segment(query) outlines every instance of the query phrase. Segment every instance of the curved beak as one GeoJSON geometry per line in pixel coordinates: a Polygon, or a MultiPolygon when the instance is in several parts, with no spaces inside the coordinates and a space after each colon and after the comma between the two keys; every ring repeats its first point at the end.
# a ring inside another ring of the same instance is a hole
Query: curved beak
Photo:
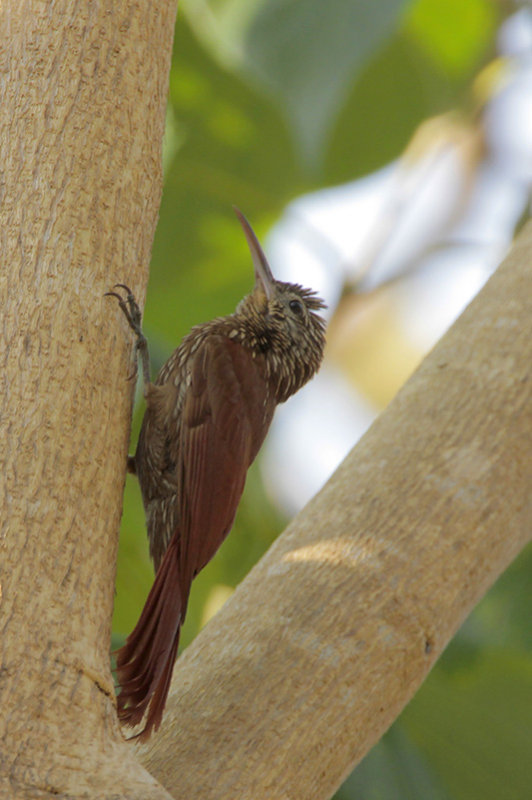
{"type": "Polygon", "coordinates": [[[267,298],[272,296],[275,281],[265,255],[257,238],[251,226],[246,218],[236,206],[232,206],[235,212],[243,229],[252,258],[255,274],[255,287],[261,286],[267,298]]]}

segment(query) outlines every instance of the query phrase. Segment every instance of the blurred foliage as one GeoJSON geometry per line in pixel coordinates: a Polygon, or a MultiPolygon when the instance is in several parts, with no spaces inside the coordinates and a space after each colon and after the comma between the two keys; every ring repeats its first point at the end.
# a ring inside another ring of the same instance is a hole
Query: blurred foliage
{"type": "Polygon", "coordinates": [[[377,14],[369,2],[354,2],[350,0],[305,0],[298,2],[291,0],[272,0],[263,5],[247,31],[244,43],[245,67],[271,90],[272,95],[282,106],[300,144],[303,156],[311,162],[318,157],[325,138],[355,74],[359,72],[373,52],[392,31],[400,11],[405,4],[404,0],[380,0],[377,14]]]}
{"type": "Polygon", "coordinates": [[[419,46],[448,76],[459,76],[477,65],[478,60],[492,45],[498,21],[495,5],[483,0],[424,0],[414,5],[407,21],[407,28],[416,39],[419,46]]]}
{"type": "MultiPolygon", "coordinates": [[[[419,122],[462,103],[474,74],[491,54],[499,7],[488,0],[419,0],[413,3],[340,0],[327,4],[314,0],[182,0],[178,16],[171,76],[164,160],[165,185],[154,249],[144,324],[150,343],[153,370],[158,368],[193,324],[230,312],[253,283],[246,245],[230,207],[234,203],[246,212],[261,237],[288,201],[304,192],[364,175],[398,156],[419,122]]],[[[339,791],[338,798],[497,800],[525,798],[531,784],[530,763],[532,684],[529,629],[532,551],[525,552],[479,605],[400,718],[339,791]]],[[[194,584],[182,641],[185,646],[275,538],[286,522],[265,494],[258,468],[253,466],[232,534],[194,584]]],[[[136,480],[127,478],[119,557],[113,642],[116,646],[134,626],[152,581],[141,500],[136,480]]],[[[134,444],[143,413],[140,404],[135,413],[132,438],[134,444]]]]}

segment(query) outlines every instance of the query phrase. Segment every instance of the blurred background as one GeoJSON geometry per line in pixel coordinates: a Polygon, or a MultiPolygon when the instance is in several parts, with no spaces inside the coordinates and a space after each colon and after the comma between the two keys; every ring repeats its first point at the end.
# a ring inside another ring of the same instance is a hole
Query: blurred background
{"type": "MultiPolygon", "coordinates": [[[[195,581],[182,638],[184,648],[227,598],[297,510],[315,493],[497,266],[529,212],[532,177],[532,12],[528,3],[485,0],[180,0],[171,75],[164,154],[164,193],[154,248],[144,322],[154,370],[159,368],[192,325],[231,312],[253,283],[251,260],[232,203],[244,210],[262,241],[276,277],[316,288],[328,303],[328,350],[320,376],[280,409],[259,459],[250,472],[234,528],[216,557],[195,581]]],[[[335,796],[340,799],[389,800],[518,800],[529,796],[532,783],[532,660],[531,653],[532,549],[526,550],[472,613],[412,702],[335,796]]],[[[153,579],[139,489],[134,479],[128,477],[119,555],[113,645],[119,645],[135,624],[153,579]]],[[[133,452],[143,410],[139,390],[130,448],[133,452]]]]}

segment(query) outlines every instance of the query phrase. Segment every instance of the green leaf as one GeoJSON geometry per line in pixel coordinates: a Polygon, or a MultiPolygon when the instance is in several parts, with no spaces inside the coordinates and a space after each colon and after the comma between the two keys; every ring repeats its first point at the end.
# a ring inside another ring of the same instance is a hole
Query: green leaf
{"type": "Polygon", "coordinates": [[[417,42],[440,69],[454,77],[470,72],[484,52],[488,49],[493,41],[498,16],[494,3],[484,0],[419,0],[414,4],[406,22],[405,29],[417,42]]]}
{"type": "Polygon", "coordinates": [[[446,793],[437,776],[432,770],[417,746],[409,739],[408,735],[400,723],[396,723],[363,760],[335,795],[335,800],[351,800],[356,797],[366,800],[431,800],[450,800],[450,796],[446,793]]]}
{"type": "Polygon", "coordinates": [[[316,161],[350,87],[378,46],[392,33],[405,0],[381,0],[377,3],[367,0],[330,0],[327,4],[320,0],[272,0],[259,8],[257,15],[252,19],[243,41],[246,70],[263,82],[278,100],[291,124],[305,159],[316,161]]]}
{"type": "Polygon", "coordinates": [[[330,183],[337,183],[375,170],[399,156],[420,122],[451,107],[458,91],[463,91],[463,85],[454,83],[437,69],[427,55],[402,32],[397,32],[363,70],[342,108],[330,139],[324,170],[330,183]]]}
{"type": "Polygon", "coordinates": [[[403,713],[400,721],[455,800],[514,800],[529,796],[532,777],[530,750],[532,738],[532,666],[528,658],[505,651],[483,649],[476,660],[450,670],[445,669],[445,659],[434,671],[414,700],[403,713]]]}

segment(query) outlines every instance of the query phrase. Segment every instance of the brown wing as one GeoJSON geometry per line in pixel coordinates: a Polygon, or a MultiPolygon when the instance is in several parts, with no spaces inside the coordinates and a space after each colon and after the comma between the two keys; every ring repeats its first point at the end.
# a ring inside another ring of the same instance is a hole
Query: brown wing
{"type": "Polygon", "coordinates": [[[117,654],[117,672],[121,688],[117,701],[119,717],[126,724],[137,725],[146,713],[144,730],[138,736],[145,738],[160,725],[179,643],[180,627],[184,618],[192,579],[212,557],[231,528],[245,480],[245,475],[263,440],[270,423],[275,405],[260,367],[239,345],[222,336],[211,335],[199,347],[191,367],[191,374],[182,409],[179,436],[167,437],[175,444],[169,460],[176,464],[177,505],[171,495],[168,499],[177,524],[136,627],[117,654]]]}
{"type": "Polygon", "coordinates": [[[231,528],[244,486],[247,469],[254,459],[269,427],[275,404],[260,366],[242,346],[223,336],[210,335],[199,350],[193,362],[190,383],[183,403],[179,452],[175,454],[177,473],[181,573],[183,590],[188,593],[192,579],[211,559],[231,528]]]}

